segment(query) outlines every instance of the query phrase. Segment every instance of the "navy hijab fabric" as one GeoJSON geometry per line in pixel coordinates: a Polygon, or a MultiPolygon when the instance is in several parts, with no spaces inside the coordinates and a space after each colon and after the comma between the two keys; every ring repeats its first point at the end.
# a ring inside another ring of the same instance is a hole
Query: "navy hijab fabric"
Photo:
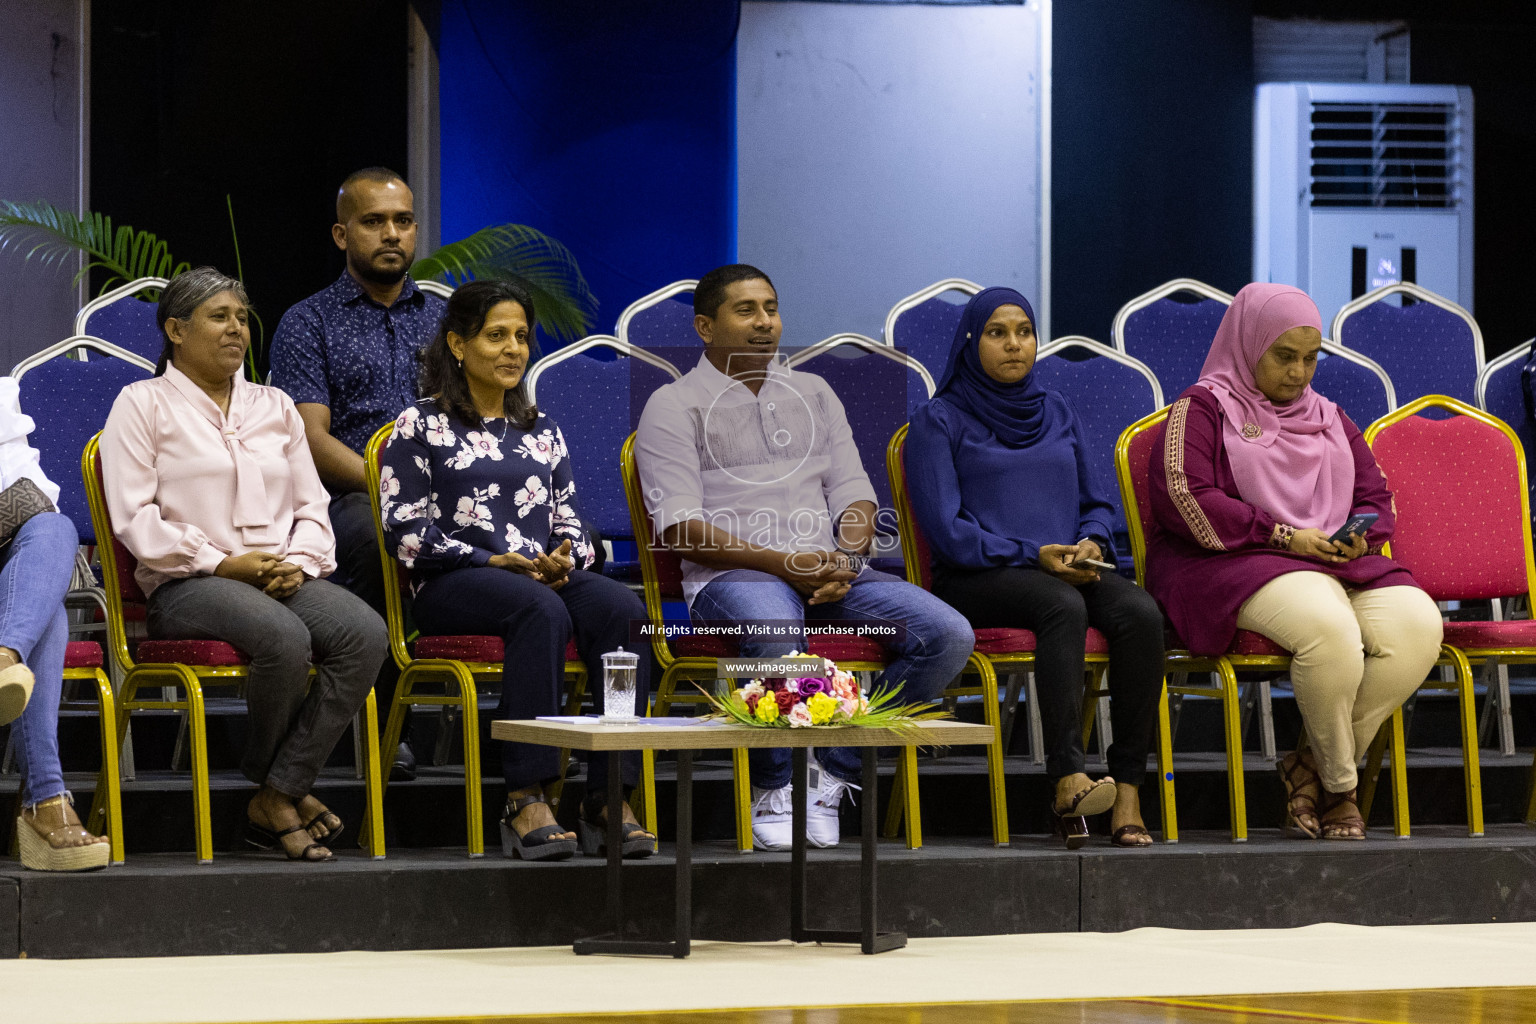
{"type": "Polygon", "coordinates": [[[1040,388],[1032,373],[1015,384],[1003,384],[990,377],[980,366],[979,343],[984,326],[1000,305],[1018,305],[1034,321],[1029,301],[1011,288],[989,288],[972,298],[965,310],[934,399],[916,411],[909,428],[905,458],[912,509],[940,565],[966,570],[1037,565],[1041,545],[1070,544],[1083,537],[1094,537],[1108,561],[1115,559],[1111,545],[1115,510],[1088,467],[1084,442],[1074,412],[1062,395],[1040,388]]]}
{"type": "Polygon", "coordinates": [[[1026,447],[1067,438],[1071,432],[1070,413],[1064,401],[1038,387],[1032,370],[1022,381],[1007,384],[996,381],[983,370],[979,356],[979,343],[984,326],[999,307],[1012,304],[1022,308],[1033,326],[1036,322],[1032,308],[1023,295],[1012,289],[992,286],[972,297],[965,307],[935,397],[942,397],[989,428],[1000,441],[1011,447],[1026,447]]]}

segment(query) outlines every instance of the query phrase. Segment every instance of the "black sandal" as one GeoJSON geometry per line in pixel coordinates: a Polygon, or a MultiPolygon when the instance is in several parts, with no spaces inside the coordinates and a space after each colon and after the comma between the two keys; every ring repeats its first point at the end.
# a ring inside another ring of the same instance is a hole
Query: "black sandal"
{"type": "Polygon", "coordinates": [[[269,851],[280,847],[288,860],[302,860],[308,862],[329,861],[335,859],[334,854],[326,847],[320,843],[312,841],[296,852],[289,849],[282,841],[283,836],[307,832],[306,826],[298,825],[280,830],[275,830],[259,825],[247,818],[246,842],[257,849],[269,851]]]}
{"type": "MultiPolygon", "coordinates": [[[[598,794],[584,798],[577,824],[581,852],[586,856],[605,856],[607,851],[606,843],[607,827],[601,817],[606,807],[606,794],[598,794]]],[[[621,821],[621,857],[627,859],[642,859],[654,855],[657,839],[640,825],[633,822],[621,821]]]]}
{"type": "Polygon", "coordinates": [[[312,829],[318,824],[323,825],[326,818],[333,818],[336,822],[335,827],[328,827],[324,835],[315,837],[315,841],[321,845],[330,846],[344,831],[344,824],[339,817],[332,811],[328,809],[321,811],[302,827],[307,831],[312,829]]]}
{"type": "Polygon", "coordinates": [[[576,840],[552,838],[567,831],[557,824],[542,826],[520,836],[512,826],[512,821],[525,807],[548,802],[541,792],[520,798],[508,798],[505,813],[500,822],[504,856],[531,861],[567,859],[575,854],[577,846],[576,840]]]}

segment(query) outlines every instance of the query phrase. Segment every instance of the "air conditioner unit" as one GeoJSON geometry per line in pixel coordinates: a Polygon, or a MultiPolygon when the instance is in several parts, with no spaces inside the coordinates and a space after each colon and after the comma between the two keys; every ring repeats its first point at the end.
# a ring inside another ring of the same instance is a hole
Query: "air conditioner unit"
{"type": "Polygon", "coordinates": [[[1311,294],[1326,323],[1344,303],[1374,288],[1402,281],[1414,282],[1471,310],[1473,271],[1473,164],[1471,88],[1462,86],[1317,83],[1263,83],[1256,88],[1254,148],[1254,280],[1293,284],[1311,294]]]}

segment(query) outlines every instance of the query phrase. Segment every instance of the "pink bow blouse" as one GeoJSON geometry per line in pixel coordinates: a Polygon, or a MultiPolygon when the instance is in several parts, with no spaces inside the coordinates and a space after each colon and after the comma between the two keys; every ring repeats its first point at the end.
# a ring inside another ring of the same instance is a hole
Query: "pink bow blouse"
{"type": "Polygon", "coordinates": [[[135,576],[146,596],[167,580],[214,573],[224,558],[260,550],[296,564],[314,579],[335,571],[335,542],[327,511],[330,497],[320,480],[309,451],[301,419],[286,393],[235,376],[227,414],[188,377],[170,365],[163,376],[128,384],[118,396],[102,433],[100,447],[106,500],[115,535],[139,561],[135,576]]]}

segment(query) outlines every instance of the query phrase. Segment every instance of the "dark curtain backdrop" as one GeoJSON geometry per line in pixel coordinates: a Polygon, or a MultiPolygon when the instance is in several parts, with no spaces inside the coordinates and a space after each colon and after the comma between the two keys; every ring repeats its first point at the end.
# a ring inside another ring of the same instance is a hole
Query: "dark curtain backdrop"
{"type": "Polygon", "coordinates": [[[330,283],[342,271],[343,259],[330,240],[335,191],[347,172],[378,163],[406,174],[406,0],[330,0],[320,3],[286,0],[257,4],[206,3],[195,0],[116,0],[92,5],[91,206],[121,222],[159,234],[179,260],[237,270],[225,194],[232,200],[246,285],[269,335],[288,306],[330,283]]]}
{"type": "Polygon", "coordinates": [[[547,232],[571,247],[601,304],[594,329],[611,332],[623,307],[647,292],[734,259],[736,239],[735,37],[739,5],[721,0],[657,0],[617,4],[604,0],[574,0],[553,4],[532,0],[446,0],[439,27],[443,238],[461,237],[491,223],[521,222],[547,232]]]}
{"type": "Polygon", "coordinates": [[[1252,11],[1243,0],[1165,0],[1152,4],[1128,4],[1111,0],[1074,0],[1054,3],[1053,60],[1052,334],[1082,334],[1110,344],[1113,315],[1129,299],[1169,279],[1190,276],[1232,292],[1248,281],[1251,265],[1252,11]]]}

